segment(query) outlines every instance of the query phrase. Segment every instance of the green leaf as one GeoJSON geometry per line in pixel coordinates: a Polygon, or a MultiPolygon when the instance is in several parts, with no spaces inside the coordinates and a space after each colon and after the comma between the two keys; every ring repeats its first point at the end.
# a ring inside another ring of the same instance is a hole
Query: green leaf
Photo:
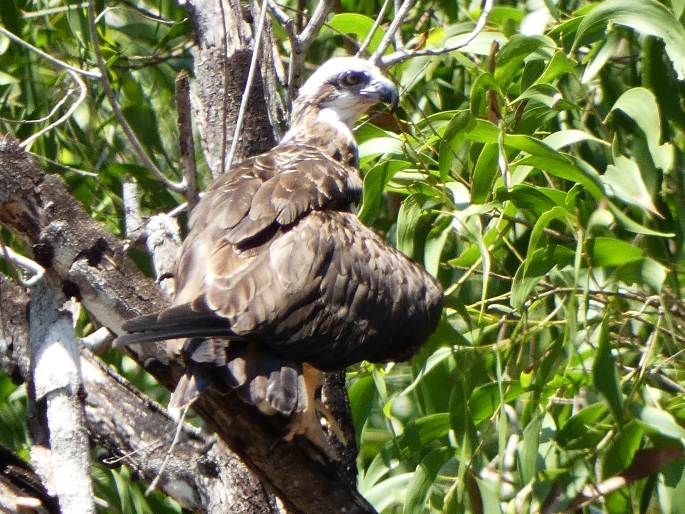
{"type": "Polygon", "coordinates": [[[429,493],[436,479],[439,470],[450,457],[452,452],[444,448],[430,451],[421,461],[414,472],[412,478],[407,487],[403,511],[404,514],[420,514],[424,512],[425,504],[429,493]]]}
{"type": "MultiPolygon", "coordinates": [[[[494,381],[477,388],[471,395],[468,404],[474,424],[478,424],[492,417],[495,412],[502,406],[502,399],[500,395],[500,385],[494,381]]],[[[504,397],[504,402],[507,403],[526,393],[517,381],[509,381],[501,384],[505,392],[504,397]]]]}
{"type": "Polygon", "coordinates": [[[657,100],[653,93],[645,88],[637,87],[629,90],[622,94],[612,107],[612,111],[620,110],[633,119],[645,135],[654,164],[663,170],[670,170],[673,164],[673,147],[670,143],[660,144],[661,136],[661,122],[657,100]]]}
{"type": "Polygon", "coordinates": [[[646,432],[653,434],[658,434],[668,438],[681,440],[685,439],[685,429],[678,424],[670,413],[664,410],[658,408],[642,405],[635,402],[630,402],[629,409],[646,432]]]}
{"type": "Polygon", "coordinates": [[[589,243],[589,252],[593,266],[620,266],[627,263],[641,259],[644,254],[643,250],[628,242],[618,239],[603,237],[599,237],[592,239],[589,243]]]}
{"type": "Polygon", "coordinates": [[[397,172],[409,167],[409,162],[398,160],[390,160],[378,163],[367,172],[364,177],[363,198],[362,205],[358,215],[362,222],[369,224],[376,218],[382,205],[383,193],[386,185],[397,172]]]}
{"type": "Polygon", "coordinates": [[[536,221],[529,240],[528,251],[529,255],[538,249],[539,243],[546,227],[554,220],[558,220],[567,223],[568,213],[563,207],[556,206],[544,213],[536,221]]]}
{"type": "Polygon", "coordinates": [[[377,484],[365,493],[365,497],[374,507],[378,512],[382,512],[386,509],[394,505],[398,505],[402,503],[402,499],[407,486],[413,477],[413,473],[403,473],[391,477],[377,484]]]}
{"type": "Polygon", "coordinates": [[[542,425],[542,416],[538,415],[526,426],[523,432],[523,439],[518,456],[518,460],[521,477],[521,484],[529,484],[534,478],[537,472],[539,459],[538,452],[540,440],[540,432],[542,425]]]}
{"type": "Polygon", "coordinates": [[[401,251],[412,258],[415,254],[415,238],[418,224],[423,214],[418,195],[411,195],[404,200],[398,214],[397,225],[397,248],[401,251]]]}
{"type": "Polygon", "coordinates": [[[556,438],[557,442],[563,447],[571,445],[573,441],[581,439],[586,436],[592,425],[601,417],[605,415],[607,409],[605,405],[600,403],[595,403],[581,410],[576,414],[567,420],[566,422],[557,433],[556,438]]]}
{"type": "Polygon", "coordinates": [[[517,161],[516,165],[524,165],[536,167],[558,177],[578,183],[583,185],[592,196],[598,199],[603,196],[603,188],[599,176],[589,171],[578,166],[570,159],[562,154],[558,154],[555,156],[539,156],[533,155],[517,161]]]}
{"type": "Polygon", "coordinates": [[[663,39],[666,46],[666,51],[673,64],[680,80],[685,79],[685,31],[682,26],[665,6],[655,0],[606,0],[598,3],[594,9],[584,18],[577,30],[574,45],[578,45],[582,37],[588,32],[601,30],[611,22],[630,27],[644,35],[652,35],[663,39]]]}
{"type": "Polygon", "coordinates": [[[608,449],[603,458],[602,473],[602,478],[608,478],[628,468],[632,461],[636,451],[639,449],[643,432],[639,424],[635,421],[631,421],[625,424],[613,439],[608,449]]]}
{"type": "Polygon", "coordinates": [[[537,284],[550,270],[556,266],[560,268],[572,264],[575,258],[575,252],[565,247],[557,245],[551,245],[535,250],[533,253],[528,255],[523,263],[516,272],[512,286],[510,302],[513,308],[518,308],[522,307],[528,298],[530,293],[537,284]]]}
{"type": "Polygon", "coordinates": [[[602,182],[607,186],[606,191],[613,196],[629,204],[635,205],[652,213],[661,217],[661,215],[657,210],[642,178],[640,170],[634,161],[620,155],[615,157],[615,165],[608,165],[606,172],[601,178],[602,182]]]}
{"type": "Polygon", "coordinates": [[[450,121],[445,131],[439,151],[439,168],[441,180],[443,183],[447,181],[451,171],[458,162],[456,157],[465,139],[467,133],[473,125],[474,119],[469,111],[458,111],[450,121]]]}
{"type": "MultiPolygon", "coordinates": [[[[525,59],[532,55],[537,53],[541,48],[554,49],[556,44],[549,38],[544,36],[524,36],[516,33],[499,51],[496,57],[496,66],[495,77],[500,84],[507,84],[511,77],[519,70],[520,70],[525,59]]],[[[541,59],[546,56],[541,53],[536,56],[541,59]]]]}
{"type": "Polygon", "coordinates": [[[484,480],[477,477],[476,481],[482,504],[483,509],[482,510],[483,514],[501,514],[502,510],[500,506],[499,496],[497,492],[495,483],[491,480],[484,480]]]}
{"type": "Polygon", "coordinates": [[[575,63],[568,58],[565,53],[558,51],[553,56],[543,73],[535,82],[537,84],[545,84],[550,83],[557,78],[574,70],[575,63]]]}
{"type": "Polygon", "coordinates": [[[21,35],[21,33],[23,22],[20,11],[16,6],[16,0],[2,0],[0,3],[0,20],[6,29],[17,35],[21,35]]]}
{"type": "Polygon", "coordinates": [[[130,105],[123,108],[122,112],[140,141],[147,147],[158,151],[162,151],[162,145],[159,133],[159,128],[154,110],[150,107],[146,105],[130,105]]]}
{"type": "Polygon", "coordinates": [[[492,189],[492,185],[498,170],[498,162],[499,152],[498,145],[494,143],[487,143],[483,148],[474,167],[471,192],[471,199],[473,203],[481,204],[486,201],[492,189]]]}
{"type": "Polygon", "coordinates": [[[657,231],[644,226],[633,220],[619,209],[610,201],[608,205],[610,211],[616,218],[619,223],[628,231],[639,234],[651,235],[661,237],[673,237],[676,235],[670,231],[670,233],[657,231]]]}
{"type": "Polygon", "coordinates": [[[631,284],[646,285],[656,292],[660,292],[665,281],[668,275],[668,269],[653,259],[645,256],[644,258],[630,262],[621,266],[614,271],[614,275],[626,284],[631,284]]]}
{"type": "Polygon", "coordinates": [[[537,217],[559,205],[563,205],[565,194],[562,192],[554,189],[539,187],[535,187],[525,184],[514,185],[509,191],[504,188],[497,189],[496,196],[498,200],[502,201],[511,200],[517,208],[528,210],[537,217]]]}
{"type": "Polygon", "coordinates": [[[481,107],[485,105],[486,93],[491,90],[497,91],[499,98],[504,97],[497,82],[491,74],[486,72],[479,75],[474,82],[471,88],[470,103],[470,109],[472,117],[475,119],[481,114],[481,107]]]}
{"type": "Polygon", "coordinates": [[[600,393],[604,396],[617,423],[621,426],[623,419],[622,408],[623,400],[623,396],[620,389],[619,379],[616,366],[616,362],[611,352],[609,323],[609,319],[605,316],[600,329],[599,342],[592,370],[593,380],[595,386],[600,393]]]}
{"type": "Polygon", "coordinates": [[[619,32],[615,31],[609,33],[605,41],[590,63],[586,67],[582,76],[581,81],[584,84],[589,83],[601,70],[608,61],[617,54],[617,53],[621,39],[619,32]]]}
{"type": "Polygon", "coordinates": [[[426,238],[424,249],[424,263],[426,270],[434,276],[438,276],[442,253],[446,242],[449,235],[452,231],[452,216],[441,216],[435,221],[426,238]]]}
{"type": "Polygon", "coordinates": [[[376,389],[371,375],[366,375],[354,381],[348,389],[348,394],[353,422],[358,439],[361,436],[362,430],[371,410],[376,394],[376,389]]]}
{"type": "Polygon", "coordinates": [[[556,150],[580,142],[593,142],[598,143],[604,146],[611,146],[606,141],[599,139],[587,132],[576,129],[565,129],[553,133],[543,139],[543,143],[556,150]]]}
{"type": "MultiPolygon", "coordinates": [[[[364,41],[374,25],[374,20],[367,16],[355,13],[340,13],[333,16],[331,20],[327,23],[327,27],[331,30],[338,33],[349,34],[355,35],[360,42],[364,41]]],[[[385,33],[382,27],[378,27],[371,39],[368,49],[371,52],[375,51],[378,47],[385,33]]]]}

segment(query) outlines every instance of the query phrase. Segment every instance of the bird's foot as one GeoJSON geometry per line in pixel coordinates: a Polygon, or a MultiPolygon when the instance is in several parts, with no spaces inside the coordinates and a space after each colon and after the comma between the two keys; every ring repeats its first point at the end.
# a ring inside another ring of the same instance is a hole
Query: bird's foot
{"type": "Polygon", "coordinates": [[[315,399],[310,405],[313,407],[301,412],[294,413],[288,426],[288,430],[283,439],[291,443],[295,436],[303,436],[319,449],[331,460],[340,461],[340,456],[326,434],[322,425],[322,421],[319,417],[319,413],[327,425],[329,430],[342,445],[347,446],[347,440],[341,428],[328,408],[318,399],[315,399]]]}

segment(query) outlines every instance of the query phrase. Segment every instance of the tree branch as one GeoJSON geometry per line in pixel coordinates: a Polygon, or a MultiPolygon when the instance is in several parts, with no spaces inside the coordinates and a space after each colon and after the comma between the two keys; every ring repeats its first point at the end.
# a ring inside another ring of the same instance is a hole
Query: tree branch
{"type": "Polygon", "coordinates": [[[29,339],[31,351],[31,384],[30,393],[36,403],[45,402],[46,428],[49,435],[49,455],[42,469],[50,475],[43,483],[54,484],[54,491],[58,499],[62,512],[95,513],[94,497],[89,474],[89,453],[82,407],[79,396],[82,385],[79,354],[70,311],[64,308],[65,296],[53,281],[45,277],[32,288],[29,309],[29,339]]]}
{"type": "MultiPolygon", "coordinates": [[[[483,7],[481,13],[474,29],[467,35],[465,40],[456,45],[444,47],[439,49],[430,49],[410,51],[406,49],[400,48],[395,52],[389,55],[382,57],[382,53],[376,52],[374,53],[381,67],[388,67],[413,58],[424,56],[437,56],[457,50],[466,46],[472,42],[482,31],[485,26],[486,22],[494,3],[494,0],[483,0],[483,7]]],[[[399,24],[394,29],[392,24],[385,36],[391,33],[391,29],[398,30],[399,24]]],[[[405,0],[406,3],[410,0],[405,0]]]]}
{"type": "Polygon", "coordinates": [[[123,114],[119,106],[111,86],[102,54],[95,19],[95,13],[93,0],[90,0],[88,4],[88,17],[92,41],[100,74],[101,83],[117,120],[127,137],[134,151],[149,170],[164,186],[173,191],[181,193],[185,193],[186,185],[184,182],[176,183],[168,179],[155,164],[146,153],[136,135],[123,114]]]}
{"type": "MultiPolygon", "coordinates": [[[[124,379],[101,362],[86,349],[81,349],[81,365],[85,395],[85,417],[89,435],[94,444],[98,444],[109,453],[109,458],[101,459],[106,466],[115,467],[125,464],[138,476],[150,481],[157,475],[174,431],[176,423],[162,407],[144,396],[124,379]]],[[[217,439],[186,424],[183,428],[183,434],[159,483],[160,489],[180,503],[183,507],[194,511],[215,512],[241,512],[247,514],[262,514],[272,511],[273,498],[266,492],[257,479],[245,471],[244,465],[217,439]]],[[[16,382],[25,381],[28,375],[28,358],[21,357],[28,351],[28,327],[25,315],[28,299],[23,289],[0,275],[0,294],[6,314],[0,321],[0,360],[2,367],[16,382]]]]}

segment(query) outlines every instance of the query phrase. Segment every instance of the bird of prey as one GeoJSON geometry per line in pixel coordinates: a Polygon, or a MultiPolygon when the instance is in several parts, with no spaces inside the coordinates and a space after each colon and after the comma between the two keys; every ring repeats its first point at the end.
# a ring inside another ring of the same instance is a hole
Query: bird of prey
{"type": "Polygon", "coordinates": [[[408,359],[434,330],[442,310],[442,291],[438,282],[419,265],[397,250],[360,222],[353,212],[361,198],[362,184],[357,168],[358,152],[351,126],[373,105],[382,102],[397,106],[397,89],[374,64],[358,58],[341,57],[328,60],[305,82],[292,106],[291,127],[280,143],[271,150],[234,166],[210,187],[193,212],[175,272],[176,292],[172,306],[162,311],[129,320],[123,327],[128,333],[119,338],[118,345],[181,338],[187,369],[170,402],[177,407],[190,403],[206,385],[203,370],[212,369],[247,402],[268,414],[280,413],[292,417],[290,437],[301,433],[320,446],[325,446],[317,413],[324,413],[316,396],[321,371],[341,370],[360,361],[384,362],[408,359]]]}

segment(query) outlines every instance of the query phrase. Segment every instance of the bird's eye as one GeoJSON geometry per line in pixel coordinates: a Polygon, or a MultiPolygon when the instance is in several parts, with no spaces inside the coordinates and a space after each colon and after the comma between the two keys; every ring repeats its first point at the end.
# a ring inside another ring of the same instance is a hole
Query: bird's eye
{"type": "Polygon", "coordinates": [[[354,86],[359,84],[369,79],[366,73],[362,71],[347,71],[344,75],[342,79],[342,83],[347,86],[354,86]]]}

